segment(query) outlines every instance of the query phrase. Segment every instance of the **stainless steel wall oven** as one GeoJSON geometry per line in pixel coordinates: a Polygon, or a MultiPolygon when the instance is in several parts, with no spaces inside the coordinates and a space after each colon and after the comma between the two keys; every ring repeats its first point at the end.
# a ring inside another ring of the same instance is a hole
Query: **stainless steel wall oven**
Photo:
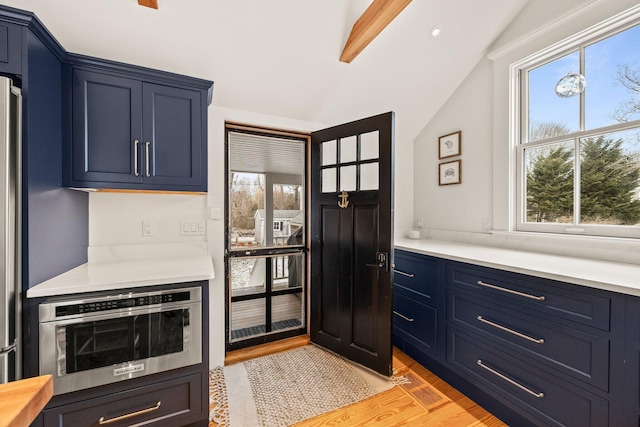
{"type": "Polygon", "coordinates": [[[136,291],[96,296],[67,297],[50,299],[39,305],[40,374],[52,374],[54,383],[54,394],[60,394],[200,363],[202,358],[202,314],[201,287],[187,287],[154,291],[136,291]]]}

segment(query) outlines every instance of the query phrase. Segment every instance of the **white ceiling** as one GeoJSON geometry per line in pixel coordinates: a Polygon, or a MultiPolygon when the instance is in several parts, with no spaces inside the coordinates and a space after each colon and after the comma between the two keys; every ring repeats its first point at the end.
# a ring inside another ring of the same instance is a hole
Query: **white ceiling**
{"type": "Polygon", "coordinates": [[[2,4],[33,11],[68,51],[190,75],[215,81],[213,103],[219,106],[332,125],[392,110],[396,112],[396,141],[411,142],[482,57],[486,50],[529,0],[415,0],[350,64],[341,63],[338,59],[353,24],[369,4],[370,0],[159,0],[159,10],[139,6],[135,0],[3,0],[2,4]],[[443,31],[437,39],[428,35],[434,25],[440,25],[443,31]]]}

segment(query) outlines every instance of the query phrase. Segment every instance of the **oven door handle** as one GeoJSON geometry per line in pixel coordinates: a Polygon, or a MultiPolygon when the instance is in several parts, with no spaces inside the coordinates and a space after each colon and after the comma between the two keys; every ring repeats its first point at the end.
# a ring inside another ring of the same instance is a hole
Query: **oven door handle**
{"type": "Polygon", "coordinates": [[[98,424],[105,425],[120,421],[131,418],[137,416],[149,413],[159,409],[161,405],[161,401],[158,401],[154,406],[142,410],[108,419],[102,417],[98,420],[98,424]]]}

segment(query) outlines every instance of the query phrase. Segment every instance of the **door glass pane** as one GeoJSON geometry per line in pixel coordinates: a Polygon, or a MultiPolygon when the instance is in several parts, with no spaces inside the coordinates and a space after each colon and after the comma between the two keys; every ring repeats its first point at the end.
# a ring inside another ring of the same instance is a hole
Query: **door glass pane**
{"type": "Polygon", "coordinates": [[[378,168],[378,162],[374,163],[360,164],[360,190],[378,190],[379,183],[378,168]]]}
{"type": "Polygon", "coordinates": [[[353,162],[357,160],[357,136],[352,136],[340,139],[340,163],[353,162]]]}
{"type": "Polygon", "coordinates": [[[574,96],[567,98],[556,96],[555,88],[560,79],[571,72],[580,73],[579,62],[579,52],[574,52],[532,70],[528,72],[529,128],[529,141],[536,141],[562,135],[579,130],[580,122],[580,96],[574,96]]]}
{"type": "Polygon", "coordinates": [[[580,166],[581,170],[580,181],[580,222],[584,224],[625,225],[637,225],[640,221],[640,128],[584,138],[580,138],[580,166]]]}
{"type": "Polygon", "coordinates": [[[265,178],[264,174],[230,172],[229,210],[230,234],[230,244],[233,249],[241,249],[258,245],[263,238],[256,229],[256,225],[264,215],[264,192],[265,178]]]}
{"type": "Polygon", "coordinates": [[[378,159],[379,154],[379,131],[375,131],[360,135],[360,160],[378,159]]]}
{"type": "Polygon", "coordinates": [[[342,167],[340,169],[340,191],[355,191],[356,187],[357,167],[354,165],[350,166],[342,167]]]}
{"type": "Polygon", "coordinates": [[[304,205],[304,194],[302,185],[288,184],[274,184],[273,189],[273,232],[272,237],[273,245],[278,246],[298,245],[303,243],[295,243],[295,239],[291,237],[296,231],[301,229],[304,223],[305,218],[304,205]]]}
{"type": "Polygon", "coordinates": [[[524,159],[525,163],[526,201],[526,222],[538,222],[573,223],[574,163],[574,150],[572,141],[545,145],[525,150],[524,159]]]}
{"type": "Polygon", "coordinates": [[[266,262],[265,258],[231,258],[229,263],[230,267],[230,277],[231,293],[232,297],[266,292],[265,291],[266,262]]]}
{"type": "Polygon", "coordinates": [[[272,298],[272,331],[274,332],[282,330],[299,328],[304,324],[302,323],[303,315],[302,294],[300,293],[276,296],[272,298]]]}
{"type": "Polygon", "coordinates": [[[331,168],[327,169],[322,169],[322,193],[331,193],[336,192],[337,184],[337,168],[331,168]]]}
{"type": "Polygon", "coordinates": [[[332,165],[337,163],[337,143],[336,139],[331,141],[328,141],[321,144],[322,158],[322,166],[332,165]]]}
{"type": "Polygon", "coordinates": [[[228,135],[229,175],[229,186],[230,250],[242,251],[248,246],[269,247],[285,244],[288,235],[291,217],[281,218],[283,212],[301,211],[302,192],[305,187],[305,153],[306,139],[287,139],[259,134],[230,131],[228,135]]]}
{"type": "Polygon", "coordinates": [[[230,340],[235,341],[266,333],[265,323],[266,315],[266,299],[254,299],[252,300],[234,302],[231,304],[230,335],[230,340]]]}
{"type": "Polygon", "coordinates": [[[303,287],[305,259],[304,254],[294,254],[292,255],[285,255],[273,258],[274,264],[281,263],[283,270],[277,269],[275,265],[273,269],[274,275],[274,289],[295,288],[299,288],[303,287]],[[275,277],[277,273],[279,276],[275,277]]]}

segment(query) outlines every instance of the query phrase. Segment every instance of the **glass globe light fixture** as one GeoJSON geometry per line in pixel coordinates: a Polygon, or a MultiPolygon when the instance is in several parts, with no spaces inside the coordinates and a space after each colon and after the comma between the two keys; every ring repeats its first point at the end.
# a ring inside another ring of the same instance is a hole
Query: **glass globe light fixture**
{"type": "Polygon", "coordinates": [[[586,86],[586,78],[582,74],[570,72],[568,74],[560,79],[556,85],[555,92],[558,97],[567,98],[572,97],[581,93],[585,90],[586,86]]]}

